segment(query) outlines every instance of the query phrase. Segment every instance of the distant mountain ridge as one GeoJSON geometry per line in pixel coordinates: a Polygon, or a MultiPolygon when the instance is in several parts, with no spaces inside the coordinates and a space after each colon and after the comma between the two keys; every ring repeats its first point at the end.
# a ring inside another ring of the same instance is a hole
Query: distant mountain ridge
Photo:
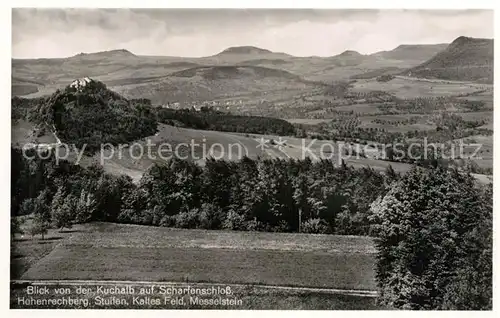
{"type": "Polygon", "coordinates": [[[230,47],[224,50],[217,54],[217,55],[228,54],[268,54],[273,53],[272,51],[265,49],[260,48],[253,46],[238,46],[234,47],[230,47]]]}
{"type": "Polygon", "coordinates": [[[298,57],[253,46],[235,46],[227,48],[215,55],[202,57],[186,57],[137,55],[125,49],[121,49],[91,53],[81,53],[70,57],[49,59],[12,59],[12,78],[17,79],[11,83],[12,94],[18,96],[37,97],[49,95],[75,79],[87,76],[106,83],[117,92],[130,92],[127,96],[139,95],[160,102],[179,100],[200,100],[224,96],[230,93],[237,94],[263,94],[278,80],[278,87],[299,87],[303,89],[311,83],[304,84],[304,80],[325,83],[390,74],[402,74],[411,76],[485,82],[491,83],[493,76],[493,40],[459,37],[449,45],[445,44],[435,44],[423,45],[403,44],[389,51],[365,54],[350,49],[331,57],[298,57]],[[227,79],[237,80],[230,84],[227,79]],[[251,68],[259,65],[263,68],[251,68]],[[208,84],[198,81],[209,81],[208,84]],[[168,97],[167,92],[173,96],[168,97]]]}
{"type": "Polygon", "coordinates": [[[412,76],[430,78],[435,78],[464,81],[477,81],[487,83],[493,83],[493,47],[494,43],[492,39],[474,38],[461,36],[456,39],[444,50],[438,53],[427,61],[409,70],[408,73],[412,76]]]}
{"type": "Polygon", "coordinates": [[[338,67],[355,66],[373,59],[372,57],[368,55],[364,55],[356,51],[352,50],[346,50],[346,51],[334,56],[326,58],[327,60],[331,61],[332,64],[338,67]]]}
{"type": "MultiPolygon", "coordinates": [[[[381,51],[371,54],[362,54],[357,51],[348,49],[341,53],[330,57],[364,56],[368,56],[372,55],[377,56],[381,56],[387,58],[408,58],[400,55],[402,54],[412,52],[413,54],[427,52],[427,54],[434,54],[446,48],[449,45],[444,43],[442,44],[419,44],[415,45],[411,44],[402,44],[392,50],[385,51],[381,51]]],[[[137,55],[126,49],[113,49],[113,50],[90,52],[82,52],[69,57],[47,58],[13,58],[12,61],[33,60],[60,60],[76,58],[105,57],[141,57],[141,55],[137,55]]],[[[280,54],[295,57],[287,53],[279,52],[274,52],[270,50],[253,46],[232,46],[234,47],[229,47],[214,55],[217,56],[229,54],[254,55],[280,54]]],[[[310,56],[312,57],[321,58],[317,56],[310,56]]],[[[176,56],[168,56],[174,58],[176,56]]],[[[180,55],[178,58],[182,58],[180,55]]]]}
{"type": "Polygon", "coordinates": [[[445,49],[449,44],[421,44],[417,45],[407,44],[400,45],[394,49],[389,51],[382,51],[371,54],[374,56],[381,57],[387,59],[394,59],[398,60],[407,59],[413,59],[423,61],[425,61],[432,57],[436,54],[445,49]]]}
{"type": "Polygon", "coordinates": [[[347,50],[335,56],[342,57],[359,57],[364,55],[356,51],[352,50],[347,50]]]}
{"type": "Polygon", "coordinates": [[[115,56],[125,56],[136,57],[136,55],[129,51],[125,49],[114,49],[116,50],[103,51],[88,53],[84,53],[84,52],[74,55],[73,58],[78,57],[101,56],[101,57],[106,56],[112,57],[115,56]]]}

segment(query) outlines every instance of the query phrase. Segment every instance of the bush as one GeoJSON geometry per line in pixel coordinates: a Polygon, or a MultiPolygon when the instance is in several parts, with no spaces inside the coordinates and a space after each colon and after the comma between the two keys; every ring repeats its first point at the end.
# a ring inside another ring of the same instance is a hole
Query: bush
{"type": "Polygon", "coordinates": [[[16,233],[22,234],[24,233],[21,227],[22,223],[24,223],[24,218],[18,217],[11,217],[11,236],[13,239],[16,233]]]}
{"type": "Polygon", "coordinates": [[[176,220],[175,216],[166,215],[164,216],[163,216],[159,223],[159,226],[166,227],[175,227],[176,225],[176,220]]]}
{"type": "Polygon", "coordinates": [[[254,220],[246,221],[245,224],[245,229],[248,231],[271,231],[271,226],[262,222],[257,220],[258,219],[252,219],[254,220]]]}
{"type": "Polygon", "coordinates": [[[20,215],[27,215],[35,212],[37,208],[37,199],[35,198],[28,198],[23,201],[20,206],[20,210],[19,211],[20,215]]]}
{"type": "Polygon", "coordinates": [[[77,199],[72,195],[67,195],[62,201],[57,199],[57,195],[53,201],[52,208],[51,219],[55,228],[59,228],[61,230],[64,228],[71,228],[73,222],[75,218],[76,205],[77,199]]]}
{"type": "Polygon", "coordinates": [[[275,226],[273,230],[275,231],[273,232],[288,232],[290,231],[290,227],[288,223],[284,220],[281,220],[277,223],[279,224],[275,226]]]}
{"type": "Polygon", "coordinates": [[[199,225],[198,219],[199,213],[200,213],[198,209],[193,209],[187,212],[181,212],[174,216],[175,218],[175,226],[179,228],[195,228],[199,225]]]}
{"type": "Polygon", "coordinates": [[[326,234],[330,232],[329,227],[326,222],[322,219],[318,218],[308,219],[307,221],[302,223],[301,228],[301,232],[307,233],[318,234],[326,234]]]}
{"type": "Polygon", "coordinates": [[[226,217],[222,225],[223,229],[236,230],[245,230],[245,220],[244,216],[239,214],[235,211],[231,209],[226,216],[226,217]]]}
{"type": "Polygon", "coordinates": [[[144,209],[146,210],[142,210],[139,215],[140,215],[139,223],[137,224],[146,225],[152,225],[154,220],[154,210],[150,209],[144,209]]]}
{"type": "Polygon", "coordinates": [[[32,238],[37,235],[41,235],[42,240],[44,239],[44,235],[48,233],[48,228],[49,230],[50,225],[48,221],[44,219],[43,215],[39,214],[35,214],[32,221],[31,225],[27,227],[27,233],[31,235],[32,238]]]}
{"type": "Polygon", "coordinates": [[[138,221],[137,215],[134,209],[126,208],[122,208],[117,218],[117,221],[121,223],[127,223],[138,224],[139,220],[138,221]]]}
{"type": "Polygon", "coordinates": [[[220,229],[222,222],[222,210],[217,206],[213,204],[209,203],[205,203],[201,206],[198,218],[200,227],[206,229],[220,229]]]}
{"type": "Polygon", "coordinates": [[[90,221],[96,210],[96,201],[94,195],[93,195],[85,190],[82,190],[79,198],[76,203],[75,210],[75,222],[80,223],[84,223],[90,221]]]}
{"type": "Polygon", "coordinates": [[[377,77],[376,80],[379,82],[386,82],[390,81],[395,78],[395,76],[388,74],[384,75],[382,75],[377,77]]]}

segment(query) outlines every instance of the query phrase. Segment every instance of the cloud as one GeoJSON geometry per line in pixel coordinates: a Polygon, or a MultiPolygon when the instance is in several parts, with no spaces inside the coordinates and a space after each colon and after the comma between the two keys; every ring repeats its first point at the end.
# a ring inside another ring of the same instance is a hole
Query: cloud
{"type": "Polygon", "coordinates": [[[13,40],[12,53],[14,57],[66,57],[82,52],[91,52],[123,48],[144,55],[208,56],[219,52],[230,46],[251,45],[299,56],[317,55],[322,56],[331,56],[348,49],[355,50],[365,53],[391,49],[401,44],[448,43],[460,35],[493,38],[493,10],[479,10],[292,10],[288,9],[272,10],[170,9],[13,9],[13,40]]]}

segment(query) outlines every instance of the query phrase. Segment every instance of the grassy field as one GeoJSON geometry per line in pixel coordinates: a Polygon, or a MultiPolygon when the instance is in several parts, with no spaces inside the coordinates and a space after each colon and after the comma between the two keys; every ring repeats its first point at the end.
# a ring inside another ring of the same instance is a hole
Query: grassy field
{"type": "Polygon", "coordinates": [[[314,125],[325,122],[331,121],[331,119],[317,119],[299,118],[294,118],[290,119],[284,119],[291,123],[301,124],[314,125]]]}
{"type": "Polygon", "coordinates": [[[352,105],[347,105],[334,107],[336,111],[344,111],[346,112],[353,111],[356,113],[368,115],[373,115],[382,113],[381,112],[381,111],[377,106],[377,104],[356,104],[352,105]]]}
{"type": "MultiPolygon", "coordinates": [[[[266,152],[273,151],[278,154],[277,158],[285,159],[289,158],[298,159],[304,159],[303,156],[311,158],[312,161],[319,160],[322,156],[326,159],[332,159],[336,163],[340,163],[343,158],[347,164],[356,168],[369,167],[379,171],[385,171],[390,164],[396,172],[407,172],[412,166],[408,164],[379,160],[357,156],[353,151],[352,156],[343,155],[339,156],[339,150],[352,148],[351,149],[356,150],[357,144],[348,145],[342,142],[335,142],[327,140],[320,140],[304,139],[292,137],[282,137],[282,140],[285,141],[284,147],[279,150],[275,145],[265,149],[266,152]]],[[[266,139],[271,139],[278,141],[280,137],[273,135],[260,135],[252,134],[251,137],[258,138],[262,137],[266,139]]],[[[364,149],[365,145],[359,145],[360,149],[364,149]]]]}
{"type": "Polygon", "coordinates": [[[375,288],[373,276],[373,242],[368,238],[296,234],[205,231],[201,230],[185,230],[99,223],[89,225],[60,242],[52,251],[24,273],[21,279],[36,280],[64,279],[83,280],[91,279],[112,280],[180,281],[257,284],[371,290],[375,288]]]}
{"type": "MultiPolygon", "coordinates": [[[[49,254],[58,244],[67,239],[74,233],[82,228],[80,225],[76,225],[73,229],[60,232],[50,228],[44,240],[40,240],[39,238],[32,239],[27,235],[16,235],[16,239],[11,246],[11,273],[10,275],[11,279],[19,279],[24,273],[27,270],[35,264],[42,258],[49,254]]],[[[27,219],[24,224],[25,228],[31,223],[31,219],[27,219]]]]}
{"type": "MultiPolygon", "coordinates": [[[[279,152],[272,149],[264,151],[258,147],[258,137],[253,138],[245,134],[234,134],[223,132],[180,128],[159,123],[157,134],[135,142],[134,147],[125,146],[121,148],[117,146],[112,150],[105,146],[101,155],[100,151],[92,157],[83,156],[80,162],[81,166],[88,166],[94,163],[102,164],[106,172],[117,175],[125,174],[138,181],[146,170],[155,163],[162,163],[169,158],[174,157],[174,153],[178,154],[180,158],[195,160],[202,165],[207,157],[229,160],[239,160],[245,155],[251,158],[269,158],[278,156],[279,152]],[[142,146],[143,155],[139,152],[142,146]]],[[[12,128],[12,136],[11,141],[13,145],[22,146],[28,142],[37,143],[52,143],[57,142],[52,133],[37,137],[35,131],[35,125],[20,119],[12,128]]],[[[75,151],[71,151],[66,159],[74,161],[79,156],[75,151]]],[[[61,148],[60,153],[63,160],[66,152],[61,148]]],[[[73,150],[71,143],[69,147],[73,150]]]]}
{"type": "MultiPolygon", "coordinates": [[[[234,134],[223,132],[181,128],[160,124],[156,135],[148,137],[138,142],[143,146],[144,151],[144,155],[140,156],[140,151],[138,147],[134,149],[126,148],[122,151],[116,149],[114,154],[106,152],[104,157],[109,159],[103,161],[105,171],[114,174],[126,174],[131,176],[135,180],[139,180],[143,172],[147,170],[154,162],[159,163],[177,155],[181,158],[193,160],[203,165],[207,157],[212,157],[216,159],[235,160],[239,160],[245,155],[254,159],[258,157],[264,158],[272,157],[273,153],[268,156],[268,152],[258,148],[258,141],[246,134],[234,134]],[[148,156],[148,140],[151,145],[148,156]],[[172,151],[167,147],[170,146],[172,151]],[[190,145],[194,142],[194,146],[190,145]],[[162,148],[159,147],[163,144],[162,148]]],[[[100,153],[87,162],[95,161],[100,162],[100,153]]]]}
{"type": "Polygon", "coordinates": [[[455,114],[461,116],[464,120],[469,121],[480,120],[484,120],[493,122],[493,111],[486,111],[482,112],[458,112],[455,114]]]}
{"type": "Polygon", "coordinates": [[[42,134],[37,132],[33,124],[25,120],[18,120],[11,128],[11,143],[15,145],[21,146],[21,147],[28,143],[56,143],[57,141],[52,133],[44,133],[42,134]]]}
{"type": "MultiPolygon", "coordinates": [[[[46,240],[25,238],[15,241],[16,264],[26,271],[19,270],[12,278],[35,283],[39,281],[55,281],[61,285],[69,284],[64,281],[77,281],[79,285],[97,286],[96,281],[117,281],[116,285],[133,285],[154,282],[158,284],[187,284],[195,286],[220,284],[232,286],[235,297],[243,300],[242,309],[256,308],[266,309],[376,309],[374,297],[361,297],[365,291],[376,291],[373,268],[375,249],[372,240],[366,237],[280,233],[190,230],[105,223],[93,223],[80,226],[67,233],[50,232],[46,240]],[[331,289],[360,291],[351,295],[333,291],[331,289]],[[37,255],[28,259],[34,251],[41,250],[37,255]],[[288,286],[279,289],[270,286],[288,286]]],[[[25,285],[15,284],[11,292],[11,307],[26,307],[17,305],[17,297],[27,296],[25,285]]],[[[164,304],[164,308],[182,308],[164,304]]],[[[52,294],[45,297],[63,297],[52,294]]],[[[95,293],[84,296],[93,298],[95,293]]],[[[99,304],[95,305],[90,308],[100,308],[99,304]]]]}
{"type": "Polygon", "coordinates": [[[30,84],[12,84],[11,90],[13,95],[21,96],[22,95],[32,94],[38,92],[38,88],[36,85],[30,84]]]}

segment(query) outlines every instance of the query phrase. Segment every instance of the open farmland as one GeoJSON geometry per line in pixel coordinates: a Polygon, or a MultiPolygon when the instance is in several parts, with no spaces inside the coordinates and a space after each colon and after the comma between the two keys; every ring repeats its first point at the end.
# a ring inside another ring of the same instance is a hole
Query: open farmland
{"type": "MultiPolygon", "coordinates": [[[[83,156],[79,163],[83,166],[89,166],[93,164],[101,164],[106,172],[117,175],[125,174],[131,177],[135,182],[139,181],[145,171],[155,163],[161,164],[173,156],[173,150],[183,157],[203,165],[206,158],[210,157],[227,160],[239,160],[245,155],[253,159],[260,158],[303,159],[307,157],[316,160],[322,157],[326,159],[332,159],[339,164],[343,158],[347,164],[357,168],[370,167],[379,171],[385,171],[390,164],[396,171],[404,173],[411,168],[410,164],[393,162],[361,157],[354,155],[349,158],[345,155],[339,156],[340,150],[359,147],[365,149],[363,145],[323,140],[304,139],[286,136],[235,133],[175,127],[169,125],[159,124],[157,134],[135,142],[133,147],[125,145],[121,148],[116,146],[113,153],[108,147],[102,153],[98,152],[93,157],[83,156]],[[262,140],[274,141],[275,145],[267,143],[263,148],[260,144],[262,140]],[[282,148],[276,142],[280,140],[285,141],[282,148]],[[142,146],[144,155],[139,152],[142,146]]],[[[402,132],[414,130],[432,130],[436,128],[427,122],[426,116],[406,115],[382,115],[378,116],[362,116],[361,127],[383,128],[389,131],[402,132]],[[372,122],[375,118],[391,121],[405,120],[411,117],[419,118],[416,124],[394,126],[372,122]]],[[[47,134],[34,139],[34,126],[25,121],[20,121],[12,128],[13,140],[21,146],[27,142],[43,142],[52,143],[56,141],[53,134],[47,134]]],[[[481,151],[482,159],[477,161],[480,167],[490,167],[492,163],[492,146],[489,141],[481,151]]],[[[486,112],[480,113],[456,113],[468,120],[476,120],[486,118],[492,113],[486,112]]],[[[78,158],[76,153],[72,151],[67,159],[74,161],[78,158]]]]}
{"type": "Polygon", "coordinates": [[[286,119],[288,122],[293,123],[299,124],[314,125],[316,124],[330,121],[332,119],[317,119],[299,118],[293,118],[291,119],[286,119]]]}
{"type": "MultiPolygon", "coordinates": [[[[381,156],[380,151],[362,144],[354,143],[335,142],[330,140],[322,140],[304,139],[293,137],[282,137],[274,135],[263,135],[251,134],[250,137],[256,139],[272,140],[278,143],[281,139],[282,145],[273,145],[267,144],[263,149],[267,156],[272,158],[289,159],[303,159],[307,157],[314,161],[321,159],[332,159],[336,164],[340,164],[342,160],[349,166],[356,168],[371,168],[377,171],[385,172],[390,165],[396,172],[404,173],[410,170],[412,165],[407,163],[395,162],[376,159],[381,156]],[[355,153],[357,149],[365,151],[366,158],[355,153]],[[347,154],[342,152],[345,148],[348,152],[347,154]],[[352,151],[350,156],[349,151],[352,151]]],[[[491,138],[489,142],[486,142],[481,151],[483,158],[474,160],[481,167],[490,167],[492,163],[490,156],[493,154],[492,149],[489,145],[492,141],[492,136],[480,136],[485,138],[479,140],[487,140],[491,138]]],[[[473,174],[480,183],[490,183],[491,181],[488,176],[477,174],[473,174]]],[[[473,149],[469,147],[466,153],[470,153],[473,149]]],[[[233,135],[241,135],[235,133],[233,135]]]]}
{"type": "Polygon", "coordinates": [[[347,112],[352,111],[359,114],[365,115],[369,115],[382,114],[381,110],[377,107],[377,104],[352,104],[354,105],[350,105],[338,106],[334,108],[337,111],[342,111],[347,112]]]}
{"type": "Polygon", "coordinates": [[[372,128],[383,129],[388,132],[405,132],[419,130],[417,131],[435,130],[436,126],[433,122],[429,120],[429,116],[407,115],[376,115],[372,116],[362,116],[358,118],[362,123],[358,126],[361,128],[372,128]]]}
{"type": "Polygon", "coordinates": [[[493,168],[493,136],[475,135],[477,136],[471,136],[464,139],[465,146],[463,151],[465,156],[470,156],[474,155],[474,161],[479,167],[484,168],[493,168]]]}
{"type": "MultiPolygon", "coordinates": [[[[264,151],[258,147],[258,141],[246,134],[233,134],[224,132],[183,128],[160,124],[157,132],[154,136],[148,137],[138,142],[143,147],[145,155],[147,153],[148,143],[151,144],[150,149],[151,156],[146,155],[140,156],[140,147],[125,147],[120,158],[118,148],[113,155],[110,151],[105,151],[105,158],[103,167],[108,172],[113,173],[118,175],[123,173],[130,174],[136,181],[153,163],[161,163],[173,157],[175,152],[184,158],[203,164],[206,158],[211,157],[216,159],[235,160],[239,160],[245,155],[254,159],[258,157],[265,158],[272,158],[279,155],[279,151],[274,149],[264,151]]],[[[92,162],[100,161],[100,153],[92,157],[92,162]]]]}
{"type": "Polygon", "coordinates": [[[458,112],[455,114],[461,116],[464,120],[469,121],[474,121],[485,120],[491,122],[493,122],[493,111],[485,111],[481,112],[458,112]]]}
{"type": "MultiPolygon", "coordinates": [[[[43,241],[33,240],[27,235],[16,235],[16,238],[11,246],[11,270],[10,275],[11,279],[19,279],[23,274],[27,270],[35,264],[41,259],[46,256],[62,241],[68,238],[74,233],[83,227],[80,225],[75,225],[72,230],[58,231],[54,229],[49,229],[43,241]]],[[[32,223],[31,217],[25,217],[25,221],[23,225],[24,228],[28,228],[32,223]]]]}
{"type": "Polygon", "coordinates": [[[483,102],[485,106],[484,107],[488,109],[493,109],[493,100],[494,102],[493,94],[493,90],[491,89],[477,94],[466,96],[459,97],[459,99],[464,100],[475,102],[483,102]]]}
{"type": "Polygon", "coordinates": [[[359,80],[352,84],[351,90],[354,92],[367,93],[371,91],[384,91],[394,95],[400,98],[437,97],[446,96],[455,96],[467,93],[475,92],[489,88],[491,89],[492,85],[462,82],[458,82],[412,78],[399,76],[396,76],[395,78],[387,82],[380,82],[375,79],[359,80]]]}

